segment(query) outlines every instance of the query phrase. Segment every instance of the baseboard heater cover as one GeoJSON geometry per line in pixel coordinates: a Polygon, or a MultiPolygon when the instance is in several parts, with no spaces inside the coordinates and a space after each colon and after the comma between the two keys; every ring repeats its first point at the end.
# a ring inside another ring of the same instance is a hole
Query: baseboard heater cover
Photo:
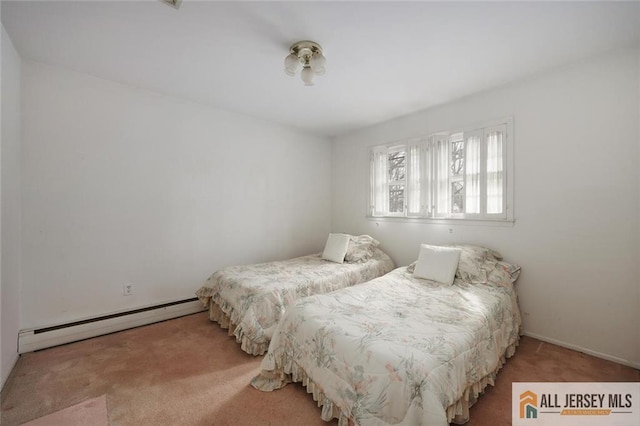
{"type": "Polygon", "coordinates": [[[122,312],[115,313],[54,326],[42,327],[33,329],[21,330],[18,336],[18,352],[21,354],[102,335],[150,324],[199,312],[206,310],[196,297],[184,300],[170,302],[122,312]]]}

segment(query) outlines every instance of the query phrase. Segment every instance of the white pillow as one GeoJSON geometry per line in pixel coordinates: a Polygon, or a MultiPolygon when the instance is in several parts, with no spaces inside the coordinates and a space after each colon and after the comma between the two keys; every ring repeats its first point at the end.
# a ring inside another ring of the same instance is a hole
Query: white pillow
{"type": "Polygon", "coordinates": [[[348,247],[350,239],[350,235],[346,234],[338,233],[330,233],[326,243],[322,257],[323,259],[342,264],[344,260],[348,247]]]}
{"type": "Polygon", "coordinates": [[[413,273],[415,277],[427,279],[439,282],[443,284],[450,285],[453,283],[460,258],[461,252],[461,248],[435,246],[422,244],[419,255],[418,260],[413,273]]]}

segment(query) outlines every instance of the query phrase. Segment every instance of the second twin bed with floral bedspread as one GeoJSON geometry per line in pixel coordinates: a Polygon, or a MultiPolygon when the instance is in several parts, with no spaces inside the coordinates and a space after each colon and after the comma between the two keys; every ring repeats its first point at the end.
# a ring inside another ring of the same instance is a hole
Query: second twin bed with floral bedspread
{"type": "Polygon", "coordinates": [[[468,420],[470,407],[487,384],[493,384],[493,379],[507,358],[513,355],[518,342],[521,320],[513,284],[519,273],[519,267],[500,261],[497,253],[482,248],[464,246],[460,261],[453,266],[451,283],[445,284],[416,276],[423,274],[422,253],[417,264],[399,268],[367,283],[325,294],[305,298],[290,306],[274,333],[269,350],[262,362],[262,373],[251,381],[254,387],[267,391],[278,389],[290,382],[302,382],[322,407],[322,419],[339,418],[339,425],[354,424],[369,425],[400,424],[447,425],[451,422],[462,423],[468,420]]]}

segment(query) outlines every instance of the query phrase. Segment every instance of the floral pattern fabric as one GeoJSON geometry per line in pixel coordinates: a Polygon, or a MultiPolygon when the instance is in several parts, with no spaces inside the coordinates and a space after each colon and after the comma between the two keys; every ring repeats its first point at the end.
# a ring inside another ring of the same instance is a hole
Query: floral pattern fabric
{"type": "Polygon", "coordinates": [[[345,255],[345,262],[352,263],[358,263],[365,262],[373,256],[375,249],[380,243],[376,240],[368,235],[361,235],[359,236],[351,236],[346,254],[345,255]]]}
{"type": "Polygon", "coordinates": [[[235,336],[244,351],[254,355],[260,355],[266,352],[276,325],[284,313],[287,306],[303,297],[329,292],[353,285],[365,282],[385,274],[394,268],[394,264],[390,257],[380,249],[375,249],[373,257],[366,262],[353,264],[339,264],[322,259],[320,254],[305,256],[287,260],[258,264],[226,267],[212,274],[207,281],[196,293],[199,299],[209,311],[209,319],[217,322],[235,336]]]}
{"type": "Polygon", "coordinates": [[[496,261],[503,258],[500,254],[487,248],[473,245],[452,245],[450,246],[462,249],[460,260],[456,273],[456,277],[471,283],[486,283],[488,279],[487,271],[492,271],[496,265],[496,261]]]}
{"type": "Polygon", "coordinates": [[[486,385],[491,383],[506,356],[511,356],[518,342],[521,320],[513,285],[502,269],[489,275],[498,283],[472,284],[456,279],[452,287],[416,278],[404,266],[368,283],[327,294],[306,298],[289,307],[274,334],[267,354],[261,363],[262,373],[253,379],[252,386],[262,390],[275,390],[292,381],[301,381],[323,407],[322,417],[325,421],[337,416],[340,425],[352,423],[363,425],[403,424],[448,425],[450,421],[468,421],[468,408],[486,385]]]}
{"type": "MultiPolygon", "coordinates": [[[[460,245],[452,244],[447,246],[462,249],[461,254],[455,277],[463,281],[476,284],[483,284],[489,281],[488,274],[494,270],[502,257],[498,252],[484,247],[472,245],[460,245]]],[[[408,272],[413,273],[417,262],[413,262],[408,267],[408,272]]],[[[515,267],[517,268],[519,272],[519,267],[515,267]]]]}

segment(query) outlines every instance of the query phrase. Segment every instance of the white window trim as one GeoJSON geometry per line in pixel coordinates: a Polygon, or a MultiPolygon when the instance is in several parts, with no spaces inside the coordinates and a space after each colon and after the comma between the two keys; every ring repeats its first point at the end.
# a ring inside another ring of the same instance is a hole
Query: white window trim
{"type": "Polygon", "coordinates": [[[474,226],[485,226],[508,227],[512,227],[515,223],[516,219],[510,219],[472,218],[446,218],[414,217],[381,216],[370,216],[370,215],[365,218],[372,222],[406,223],[429,224],[453,226],[453,225],[474,226]]]}
{"type": "MultiPolygon", "coordinates": [[[[369,196],[366,217],[373,221],[391,221],[428,223],[452,225],[456,224],[475,225],[502,225],[511,226],[515,221],[514,198],[514,141],[513,118],[509,117],[490,121],[474,126],[467,126],[453,130],[436,132],[426,136],[412,137],[390,143],[368,148],[372,156],[375,149],[389,149],[403,145],[408,157],[409,149],[409,144],[418,141],[426,149],[427,141],[437,137],[448,136],[462,132],[466,134],[476,130],[483,130],[483,143],[485,147],[481,152],[482,158],[486,161],[486,136],[492,128],[504,127],[505,131],[503,147],[504,174],[503,178],[505,181],[503,203],[504,214],[463,214],[452,216],[449,212],[447,216],[438,216],[428,204],[427,191],[420,191],[420,214],[408,213],[409,181],[409,161],[407,157],[405,181],[404,213],[378,215],[374,214],[373,190],[372,185],[373,178],[372,159],[370,163],[369,196]]],[[[426,155],[421,155],[420,166],[424,170],[433,168],[427,162],[436,160],[426,155]]],[[[486,192],[486,179],[487,175],[486,170],[481,175],[480,187],[486,192]]],[[[481,196],[481,212],[486,212],[486,197],[481,196]]],[[[430,184],[436,186],[435,179],[431,179],[430,184]]],[[[452,198],[449,194],[449,203],[452,198]]]]}

